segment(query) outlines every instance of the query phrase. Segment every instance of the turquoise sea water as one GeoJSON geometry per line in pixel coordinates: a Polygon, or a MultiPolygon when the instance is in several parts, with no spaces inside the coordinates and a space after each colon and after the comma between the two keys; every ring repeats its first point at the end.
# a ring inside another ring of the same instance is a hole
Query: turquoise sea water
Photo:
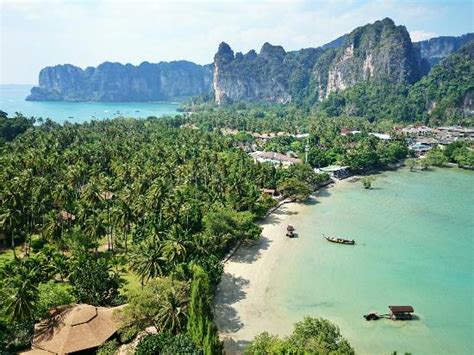
{"type": "Polygon", "coordinates": [[[172,115],[177,114],[178,103],[164,102],[116,102],[112,103],[98,102],[84,102],[24,101],[30,91],[31,86],[23,85],[0,85],[0,109],[8,113],[11,118],[15,112],[19,112],[28,117],[32,116],[45,118],[49,118],[59,123],[67,121],[73,123],[79,123],[95,119],[115,118],[119,116],[144,118],[150,116],[155,116],[172,115]]]}
{"type": "Polygon", "coordinates": [[[474,354],[474,173],[453,168],[422,172],[411,172],[404,170],[378,175],[372,191],[364,190],[359,182],[347,184],[323,191],[317,199],[317,203],[294,217],[294,223],[300,237],[294,245],[294,249],[283,258],[270,288],[275,290],[272,300],[274,308],[292,323],[307,315],[324,317],[336,322],[359,354],[389,354],[395,350],[399,353],[410,352],[414,354],[474,354]],[[384,320],[366,322],[362,316],[370,311],[388,312],[388,305],[412,305],[419,319],[407,322],[384,320]],[[333,245],[322,239],[322,234],[343,236],[356,239],[357,246],[333,245]]]}

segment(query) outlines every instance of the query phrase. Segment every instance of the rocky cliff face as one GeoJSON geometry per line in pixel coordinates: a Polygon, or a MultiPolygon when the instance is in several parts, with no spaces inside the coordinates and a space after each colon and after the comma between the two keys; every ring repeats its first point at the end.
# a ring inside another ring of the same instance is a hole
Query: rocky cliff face
{"type": "Polygon", "coordinates": [[[317,92],[317,98],[320,100],[325,98],[332,92],[343,90],[362,81],[383,79],[395,83],[412,83],[420,78],[420,59],[412,44],[407,30],[402,26],[396,26],[389,18],[355,29],[345,39],[342,47],[328,54],[329,58],[323,58],[324,62],[319,61],[315,66],[313,74],[314,86],[317,92]]]}
{"type": "Polygon", "coordinates": [[[331,92],[345,89],[361,81],[383,79],[395,83],[413,83],[421,77],[421,59],[417,50],[415,50],[405,27],[396,25],[389,18],[358,28],[323,47],[305,49],[295,52],[286,52],[282,47],[265,44],[257,56],[255,52],[244,55],[239,53],[235,55],[228,45],[224,43],[220,45],[214,61],[214,87],[216,103],[220,105],[241,100],[275,102],[284,103],[292,101],[313,101],[325,99],[331,92]]]}
{"type": "Polygon", "coordinates": [[[287,52],[280,46],[274,46],[266,42],[258,54],[252,50],[246,54],[234,53],[228,44],[222,42],[214,58],[214,76],[213,85],[216,104],[221,105],[242,100],[249,101],[261,101],[275,103],[287,103],[303,92],[309,81],[310,70],[321,53],[321,49],[311,48],[293,52],[287,52]]]}
{"type": "Polygon", "coordinates": [[[155,64],[145,62],[137,66],[106,62],[95,68],[90,66],[84,70],[69,64],[43,68],[39,76],[39,86],[32,88],[31,93],[27,100],[101,101],[142,101],[177,100],[192,96],[211,93],[212,89],[212,65],[202,66],[186,61],[177,61],[175,62],[162,62],[155,64]]]}
{"type": "Polygon", "coordinates": [[[440,60],[446,57],[452,53],[457,51],[466,44],[474,39],[474,33],[470,33],[455,37],[453,36],[445,36],[434,38],[427,40],[419,42],[414,43],[415,48],[420,51],[420,54],[422,58],[427,60],[431,66],[438,64],[440,60]]]}

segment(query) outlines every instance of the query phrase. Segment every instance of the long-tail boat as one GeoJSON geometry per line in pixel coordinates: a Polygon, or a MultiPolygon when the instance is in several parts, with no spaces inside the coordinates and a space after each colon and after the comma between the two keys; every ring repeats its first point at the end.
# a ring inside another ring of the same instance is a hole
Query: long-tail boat
{"type": "Polygon", "coordinates": [[[324,236],[325,239],[330,242],[334,243],[350,245],[355,245],[355,240],[350,240],[339,237],[332,237],[324,236]]]}

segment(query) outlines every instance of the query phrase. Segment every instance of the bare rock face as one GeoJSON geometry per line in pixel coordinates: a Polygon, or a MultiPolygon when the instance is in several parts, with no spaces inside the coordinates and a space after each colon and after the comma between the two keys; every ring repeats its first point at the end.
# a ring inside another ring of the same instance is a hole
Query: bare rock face
{"type": "Polygon", "coordinates": [[[310,48],[288,53],[280,46],[275,46],[265,43],[259,54],[235,55],[228,45],[224,43],[220,45],[214,61],[214,88],[216,103],[220,105],[241,100],[286,103],[291,101],[306,102],[322,100],[332,92],[345,89],[362,81],[383,79],[396,83],[413,83],[421,77],[421,60],[419,52],[415,50],[405,27],[395,25],[391,19],[385,19],[359,28],[320,48],[310,48]]]}
{"type": "Polygon", "coordinates": [[[355,29],[346,37],[342,46],[336,53],[332,61],[323,65],[315,64],[314,73],[319,99],[325,98],[332,92],[343,90],[362,81],[383,79],[396,83],[412,83],[420,78],[420,59],[418,53],[413,47],[407,30],[402,26],[396,26],[391,19],[386,19],[355,29]],[[322,81],[327,71],[327,82],[322,81]]]}
{"type": "Polygon", "coordinates": [[[31,93],[26,99],[31,101],[51,100],[74,101],[144,101],[179,100],[187,97],[210,93],[212,89],[212,69],[210,65],[204,66],[185,61],[163,62],[156,64],[145,62],[136,67],[130,64],[123,65],[119,63],[106,62],[95,68],[90,66],[84,70],[69,64],[43,68],[39,76],[39,86],[32,88],[31,93]]]}
{"type": "Polygon", "coordinates": [[[216,104],[221,105],[241,101],[252,101],[276,103],[288,103],[303,92],[309,81],[310,70],[318,57],[322,50],[313,48],[292,52],[287,52],[280,46],[274,46],[266,42],[258,54],[252,50],[245,54],[239,53],[234,53],[228,44],[222,42],[214,58],[214,77],[213,85],[216,104]]]}
{"type": "Polygon", "coordinates": [[[414,43],[415,48],[420,51],[420,54],[423,59],[426,59],[430,66],[431,67],[439,63],[442,59],[455,52],[456,52],[469,42],[474,40],[474,33],[468,33],[461,36],[444,36],[433,38],[427,40],[414,43]]]}

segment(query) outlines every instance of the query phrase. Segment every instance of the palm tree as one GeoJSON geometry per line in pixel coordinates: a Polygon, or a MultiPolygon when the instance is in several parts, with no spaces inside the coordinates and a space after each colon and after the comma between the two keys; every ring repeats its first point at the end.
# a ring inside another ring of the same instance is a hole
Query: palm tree
{"type": "Polygon", "coordinates": [[[129,261],[131,270],[140,276],[142,287],[145,282],[152,278],[163,275],[163,269],[166,265],[166,259],[162,255],[162,251],[158,243],[151,241],[153,242],[143,243],[134,248],[130,255],[129,261]]]}
{"type": "Polygon", "coordinates": [[[168,232],[167,237],[162,243],[162,254],[166,261],[170,264],[175,266],[182,262],[186,259],[187,251],[186,247],[188,243],[187,236],[188,235],[187,231],[183,230],[180,225],[174,224],[168,232]]]}
{"type": "Polygon", "coordinates": [[[171,332],[173,334],[178,334],[185,328],[188,315],[188,298],[185,293],[183,293],[181,288],[172,284],[171,289],[162,296],[163,298],[157,314],[155,324],[159,330],[171,332]]]}
{"type": "Polygon", "coordinates": [[[37,297],[37,285],[38,271],[36,267],[36,263],[29,263],[24,260],[18,259],[4,267],[2,271],[2,286],[0,289],[1,301],[5,313],[11,321],[31,320],[33,316],[34,307],[37,297]]]}

